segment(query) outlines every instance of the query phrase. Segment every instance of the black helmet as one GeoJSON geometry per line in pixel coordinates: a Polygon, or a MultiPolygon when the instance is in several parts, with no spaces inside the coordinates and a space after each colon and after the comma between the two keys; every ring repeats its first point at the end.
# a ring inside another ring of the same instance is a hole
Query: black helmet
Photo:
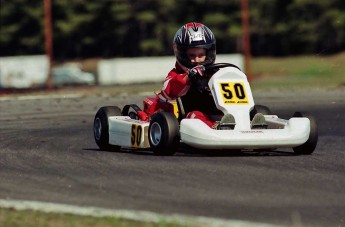
{"type": "Polygon", "coordinates": [[[205,61],[200,64],[207,65],[215,63],[216,53],[216,40],[214,35],[210,29],[201,23],[192,22],[184,25],[177,31],[174,37],[173,43],[174,53],[179,63],[188,68],[193,67],[201,63],[192,63],[187,56],[186,52],[187,48],[202,48],[206,49],[206,57],[205,61]]]}

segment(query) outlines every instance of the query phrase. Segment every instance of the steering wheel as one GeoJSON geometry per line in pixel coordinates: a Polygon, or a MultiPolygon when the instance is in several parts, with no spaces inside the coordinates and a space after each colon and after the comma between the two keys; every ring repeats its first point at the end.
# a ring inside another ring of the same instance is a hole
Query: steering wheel
{"type": "Polygon", "coordinates": [[[242,70],[239,67],[233,64],[229,63],[216,63],[214,64],[205,66],[205,69],[206,71],[214,69],[218,69],[228,67],[234,67],[240,70],[242,70]]]}
{"type": "MultiPolygon", "coordinates": [[[[208,76],[209,77],[205,77],[199,76],[201,77],[195,77],[194,81],[197,87],[198,92],[209,91],[208,84],[209,78],[211,78],[213,74],[212,72],[212,75],[208,76]]],[[[227,67],[232,67],[236,68],[240,70],[241,69],[237,66],[233,64],[229,63],[218,63],[214,64],[205,66],[205,71],[216,70],[227,67]]]]}

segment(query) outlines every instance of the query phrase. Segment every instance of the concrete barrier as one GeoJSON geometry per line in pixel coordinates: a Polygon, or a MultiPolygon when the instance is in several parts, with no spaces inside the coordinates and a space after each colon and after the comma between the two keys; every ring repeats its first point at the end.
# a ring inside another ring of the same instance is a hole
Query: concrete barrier
{"type": "Polygon", "coordinates": [[[7,88],[27,88],[44,84],[46,80],[48,71],[48,58],[44,55],[37,55],[33,56],[24,56],[2,57],[0,59],[0,87],[7,88]]]}
{"type": "MultiPolygon", "coordinates": [[[[175,65],[175,56],[164,56],[162,57],[147,57],[125,58],[117,58],[105,60],[100,60],[97,67],[98,81],[98,85],[126,84],[152,82],[163,82],[167,74],[175,65]]],[[[5,57],[0,57],[0,88],[28,88],[45,84],[48,73],[48,58],[44,55],[40,55],[36,56],[27,56],[5,57]]],[[[217,55],[216,63],[231,63],[237,65],[243,70],[243,56],[240,54],[231,54],[227,55],[217,55]]]]}
{"type": "MultiPolygon", "coordinates": [[[[105,60],[101,60],[98,64],[98,82],[100,85],[119,84],[144,83],[142,82],[162,82],[165,78],[168,72],[174,67],[175,63],[175,57],[171,56],[167,57],[150,57],[128,58],[118,58],[105,60]]],[[[244,66],[243,60],[243,56],[240,54],[231,54],[227,55],[217,55],[216,63],[230,63],[234,64],[238,66],[243,70],[244,66]]]]}

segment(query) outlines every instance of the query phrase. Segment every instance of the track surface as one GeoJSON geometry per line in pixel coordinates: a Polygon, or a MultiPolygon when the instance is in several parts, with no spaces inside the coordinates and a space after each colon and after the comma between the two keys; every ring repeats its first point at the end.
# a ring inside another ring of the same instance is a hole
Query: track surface
{"type": "Polygon", "coordinates": [[[118,209],[146,210],[166,214],[174,213],[288,225],[304,225],[345,226],[345,90],[316,90],[306,91],[254,91],[254,96],[257,104],[268,105],[274,113],[281,117],[290,118],[295,110],[308,110],[316,116],[319,126],[319,142],[316,150],[312,155],[297,156],[289,149],[270,152],[211,155],[207,153],[183,151],[171,157],[155,156],[146,151],[125,151],[117,153],[100,151],[94,141],[92,129],[93,118],[99,106],[114,105],[122,106],[129,103],[141,104],[142,96],[125,96],[103,97],[97,96],[37,98],[23,97],[0,99],[0,199],[14,199],[33,200],[118,209]]]}

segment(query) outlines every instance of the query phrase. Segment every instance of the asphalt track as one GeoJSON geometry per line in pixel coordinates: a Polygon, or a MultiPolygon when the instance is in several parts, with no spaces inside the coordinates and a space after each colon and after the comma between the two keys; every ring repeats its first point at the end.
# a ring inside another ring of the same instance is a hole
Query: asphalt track
{"type": "Polygon", "coordinates": [[[285,90],[253,91],[256,103],[269,106],[274,114],[286,118],[291,117],[295,110],[306,110],[312,112],[317,119],[319,127],[319,141],[316,151],[311,155],[294,155],[291,149],[282,149],[271,152],[247,152],[231,154],[213,154],[209,152],[182,150],[174,156],[168,157],[155,156],[150,151],[131,151],[125,150],[119,153],[100,151],[94,141],[92,129],[93,118],[99,106],[114,105],[122,106],[129,103],[141,104],[142,95],[81,95],[77,93],[52,96],[4,96],[0,98],[0,199],[41,201],[115,209],[124,209],[156,212],[162,214],[177,214],[201,216],[295,226],[345,226],[345,93],[344,88],[329,90],[325,89],[297,90],[285,90]]]}

